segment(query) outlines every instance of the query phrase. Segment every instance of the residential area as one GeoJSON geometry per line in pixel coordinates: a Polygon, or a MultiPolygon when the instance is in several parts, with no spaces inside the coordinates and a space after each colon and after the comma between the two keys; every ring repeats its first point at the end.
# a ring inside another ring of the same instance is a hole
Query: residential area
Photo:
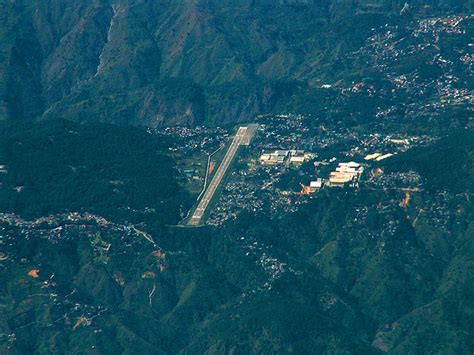
{"type": "MultiPolygon", "coordinates": [[[[252,213],[291,213],[326,189],[355,190],[369,186],[373,188],[386,189],[392,188],[389,182],[384,183],[385,176],[379,165],[388,159],[415,147],[426,146],[436,140],[435,136],[378,132],[353,131],[341,125],[318,124],[319,119],[309,115],[293,114],[259,115],[256,119],[258,128],[249,146],[240,147],[225,176],[220,183],[220,187],[205,212],[205,224],[218,225],[236,218],[243,210],[252,213]]],[[[178,167],[182,174],[183,183],[189,186],[196,185],[189,190],[194,193],[198,201],[204,192],[206,179],[211,179],[226,152],[230,139],[235,133],[234,127],[203,130],[199,127],[194,130],[189,128],[168,130],[159,134],[177,135],[183,138],[175,153],[179,156],[178,167]],[[184,163],[193,168],[181,168],[184,163]]],[[[395,184],[399,187],[417,187],[419,182],[400,173],[400,180],[395,184]]],[[[183,219],[190,214],[193,210],[183,213],[183,219]]],[[[390,172],[387,176],[388,181],[396,181],[390,178],[390,172]]]]}

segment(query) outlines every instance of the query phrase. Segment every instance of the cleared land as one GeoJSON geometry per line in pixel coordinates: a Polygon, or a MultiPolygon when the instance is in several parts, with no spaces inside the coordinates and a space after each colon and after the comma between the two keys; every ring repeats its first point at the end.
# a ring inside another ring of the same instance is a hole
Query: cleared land
{"type": "Polygon", "coordinates": [[[197,206],[193,214],[189,220],[187,225],[199,225],[212,198],[217,188],[221,182],[233,159],[240,145],[248,145],[256,130],[257,125],[240,126],[220,165],[197,206]]]}

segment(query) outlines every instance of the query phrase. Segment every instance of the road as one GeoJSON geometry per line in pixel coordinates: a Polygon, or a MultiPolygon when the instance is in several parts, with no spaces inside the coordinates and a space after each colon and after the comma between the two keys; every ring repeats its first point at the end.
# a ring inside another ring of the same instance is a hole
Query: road
{"type": "Polygon", "coordinates": [[[207,161],[205,179],[203,188],[201,192],[197,198],[197,201],[199,201],[202,195],[205,191],[207,187],[207,184],[208,178],[210,174],[209,172],[211,161],[212,156],[222,149],[223,149],[224,145],[221,145],[220,147],[210,154],[208,155],[208,159],[207,161]]]}
{"type": "Polygon", "coordinates": [[[193,214],[189,220],[187,225],[199,225],[211,200],[212,200],[214,194],[222,180],[234,157],[240,145],[244,144],[248,144],[254,133],[253,125],[249,131],[247,125],[239,128],[224,157],[219,167],[198,204],[193,214]]]}

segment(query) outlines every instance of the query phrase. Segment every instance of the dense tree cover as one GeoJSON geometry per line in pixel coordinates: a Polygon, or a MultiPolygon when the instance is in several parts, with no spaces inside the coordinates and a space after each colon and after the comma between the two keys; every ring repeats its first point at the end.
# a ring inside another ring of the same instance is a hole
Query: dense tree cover
{"type": "MultiPolygon", "coordinates": [[[[0,315],[0,327],[6,335],[15,332],[15,339],[5,336],[0,337],[0,349],[11,347],[20,352],[80,352],[88,349],[100,352],[191,353],[216,352],[260,353],[265,352],[372,353],[443,352],[470,353],[474,350],[472,319],[473,244],[472,203],[467,194],[443,194],[448,206],[433,200],[434,194],[424,191],[414,194],[408,206],[401,206],[402,192],[362,187],[358,189],[324,189],[293,213],[242,215],[222,227],[185,228],[168,226],[159,229],[147,220],[143,228],[151,232],[156,244],[116,229],[83,222],[76,228],[64,226],[60,240],[45,238],[55,226],[16,226],[2,223],[2,235],[17,239],[2,249],[9,258],[0,270],[3,287],[0,296],[4,309],[0,315]],[[94,317],[92,322],[75,327],[81,316],[94,317]],[[32,267],[41,269],[38,280],[27,275],[32,267]],[[53,272],[56,285],[41,288],[53,272]],[[438,211],[455,211],[448,217],[437,217],[438,211]],[[48,291],[57,295],[47,298],[37,295],[48,291]]],[[[158,211],[152,218],[169,221],[183,197],[168,188],[173,185],[172,161],[161,153],[163,144],[146,132],[99,125],[91,132],[87,127],[60,121],[26,127],[2,126],[2,157],[9,171],[1,190],[12,190],[12,182],[22,181],[30,196],[11,200],[11,192],[1,191],[8,198],[5,207],[28,216],[74,208],[106,213],[117,219],[124,218],[117,210],[125,204],[138,208],[151,207],[158,211]],[[110,189],[124,189],[128,182],[128,191],[143,190],[127,197],[105,199],[110,189]],[[59,185],[75,184],[77,190],[91,193],[83,198],[58,189],[59,185]],[[150,176],[157,158],[169,173],[150,176]],[[87,170],[77,182],[69,165],[87,170]],[[124,180],[124,185],[107,185],[110,180],[124,180]],[[37,181],[47,188],[37,192],[37,181]],[[162,199],[169,214],[159,208],[162,199]],[[136,170],[125,167],[132,161],[136,170]],[[156,180],[167,187],[155,187],[156,180]],[[31,135],[24,141],[24,131],[31,135]]],[[[445,160],[453,151],[439,148],[455,140],[470,153],[471,145],[460,139],[465,133],[441,140],[433,145],[405,153],[387,162],[385,169],[417,169],[444,190],[450,187],[440,170],[423,170],[427,160],[445,160]]],[[[459,179],[465,170],[453,169],[451,179],[459,179]]]]}
{"type": "MultiPolygon", "coordinates": [[[[174,225],[190,205],[189,197],[178,184],[173,160],[166,154],[167,143],[153,134],[124,125],[220,124],[249,119],[263,112],[312,113],[315,128],[327,121],[361,129],[366,125],[389,130],[445,133],[448,128],[468,126],[471,112],[452,89],[469,92],[473,80],[463,59],[472,37],[471,21],[460,24],[464,34],[426,34],[428,45],[412,34],[420,18],[472,13],[472,2],[452,0],[413,0],[409,14],[400,15],[405,0],[157,1],[13,1],[0,3],[0,120],[0,161],[0,212],[11,212],[27,219],[63,212],[93,212],[119,223],[103,225],[88,221],[36,225],[14,218],[0,223],[0,352],[25,353],[365,353],[474,353],[474,278],[473,135],[471,131],[453,132],[432,145],[415,149],[379,163],[385,174],[412,171],[422,176],[422,189],[412,192],[408,204],[401,203],[406,193],[397,186],[321,190],[293,213],[244,213],[221,227],[188,228],[174,225]],[[153,235],[154,244],[132,229],[129,221],[153,235]],[[62,117],[89,124],[78,124],[54,118],[62,117]],[[42,122],[25,121],[31,117],[50,119],[42,122]],[[97,120],[126,126],[97,125],[97,120]],[[352,86],[363,83],[364,91],[352,86]]],[[[310,163],[280,179],[279,188],[297,190],[301,172],[314,169],[310,163]]],[[[344,149],[345,141],[318,152],[320,159],[332,157],[333,149],[344,149]]]]}
{"type": "MultiPolygon", "coordinates": [[[[35,117],[60,117],[82,121],[101,121],[153,126],[177,123],[186,124],[205,120],[209,123],[219,124],[251,119],[255,114],[281,109],[318,112],[321,83],[346,84],[380,74],[363,55],[348,56],[361,48],[374,29],[380,29],[383,36],[383,26],[416,27],[416,19],[433,16],[472,12],[471,1],[444,0],[410,1],[410,12],[403,17],[400,12],[406,1],[380,0],[309,1],[305,0],[277,1],[134,1],[117,3],[112,0],[81,2],[63,0],[38,2],[12,1],[0,3],[1,22],[0,27],[0,74],[4,79],[0,86],[0,117],[12,119],[35,117]]],[[[436,73],[436,65],[426,64],[434,50],[433,46],[424,53],[397,59],[390,72],[401,74],[420,68],[420,78],[432,78],[436,73]]],[[[351,99],[360,111],[357,118],[363,119],[377,107],[387,103],[378,97],[356,98],[351,99]]],[[[458,52],[452,48],[460,39],[441,35],[440,51],[454,57],[458,52]]],[[[470,40],[467,32],[463,39],[470,40]]]]}
{"type": "Polygon", "coordinates": [[[434,144],[427,147],[413,149],[404,154],[391,159],[385,164],[387,171],[408,170],[414,170],[420,172],[423,176],[427,178],[428,187],[432,189],[446,189],[458,193],[466,191],[472,192],[474,188],[474,132],[470,130],[463,130],[461,131],[452,132],[434,144]]]}
{"type": "Polygon", "coordinates": [[[186,198],[175,179],[177,173],[172,159],[166,155],[166,143],[159,138],[140,129],[120,127],[100,124],[80,125],[61,120],[40,123],[24,122],[19,123],[3,122],[0,126],[0,163],[6,165],[7,173],[0,175],[0,209],[5,212],[14,212],[26,217],[36,217],[51,213],[66,211],[88,211],[117,219],[138,222],[142,220],[174,223],[179,219],[179,203],[186,203],[186,198]],[[142,213],[134,213],[135,209],[142,213]]]}

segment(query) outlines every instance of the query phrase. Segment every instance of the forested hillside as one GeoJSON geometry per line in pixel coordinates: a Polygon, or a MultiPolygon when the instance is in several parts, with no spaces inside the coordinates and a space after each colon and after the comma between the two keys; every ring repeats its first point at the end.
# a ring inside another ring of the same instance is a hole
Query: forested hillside
{"type": "Polygon", "coordinates": [[[17,213],[28,218],[69,211],[81,212],[86,211],[100,214],[118,221],[125,220],[136,223],[145,219],[151,223],[176,223],[180,218],[180,203],[186,205],[188,201],[186,194],[177,183],[178,172],[175,168],[175,162],[166,154],[167,142],[142,130],[99,124],[81,125],[68,121],[54,120],[43,123],[21,122],[0,122],[0,160],[7,168],[7,173],[0,175],[0,209],[4,212],[17,213]]]}
{"type": "MultiPolygon", "coordinates": [[[[352,81],[383,74],[383,70],[376,70],[359,54],[353,57],[375,30],[380,31],[389,26],[410,29],[418,27],[418,19],[455,14],[470,14],[472,2],[443,0],[413,1],[403,12],[404,2],[388,0],[338,1],[152,1],[29,1],[19,0],[0,3],[0,74],[2,81],[0,88],[0,117],[18,120],[31,117],[44,118],[66,118],[81,121],[103,121],[115,123],[154,126],[205,122],[217,124],[234,121],[248,121],[256,114],[284,107],[295,111],[319,109],[317,100],[319,87],[324,84],[350,85],[352,81]]],[[[372,100],[371,105],[378,106],[380,102],[372,100]]],[[[427,53],[415,56],[422,60],[427,53]]]]}
{"type": "Polygon", "coordinates": [[[123,131],[106,125],[83,126],[61,121],[27,127],[2,125],[1,156],[8,172],[1,175],[2,212],[0,216],[1,253],[0,276],[3,286],[0,292],[0,349],[22,353],[40,352],[125,352],[131,349],[146,353],[308,352],[329,353],[471,353],[474,348],[472,287],[474,273],[472,183],[473,179],[472,132],[457,132],[427,146],[408,151],[378,166],[385,173],[371,178],[358,189],[324,189],[293,213],[241,213],[235,221],[218,227],[187,228],[175,225],[180,206],[189,203],[172,170],[173,162],[164,151],[168,143],[142,130],[123,131]],[[403,189],[375,188],[406,172],[419,175],[420,189],[413,189],[411,200],[403,202],[403,189]],[[433,160],[450,163],[449,177],[433,160]]]}
{"type": "Polygon", "coordinates": [[[274,354],[474,354],[474,167],[473,74],[474,2],[455,0],[0,0],[0,354],[274,354]]]}

